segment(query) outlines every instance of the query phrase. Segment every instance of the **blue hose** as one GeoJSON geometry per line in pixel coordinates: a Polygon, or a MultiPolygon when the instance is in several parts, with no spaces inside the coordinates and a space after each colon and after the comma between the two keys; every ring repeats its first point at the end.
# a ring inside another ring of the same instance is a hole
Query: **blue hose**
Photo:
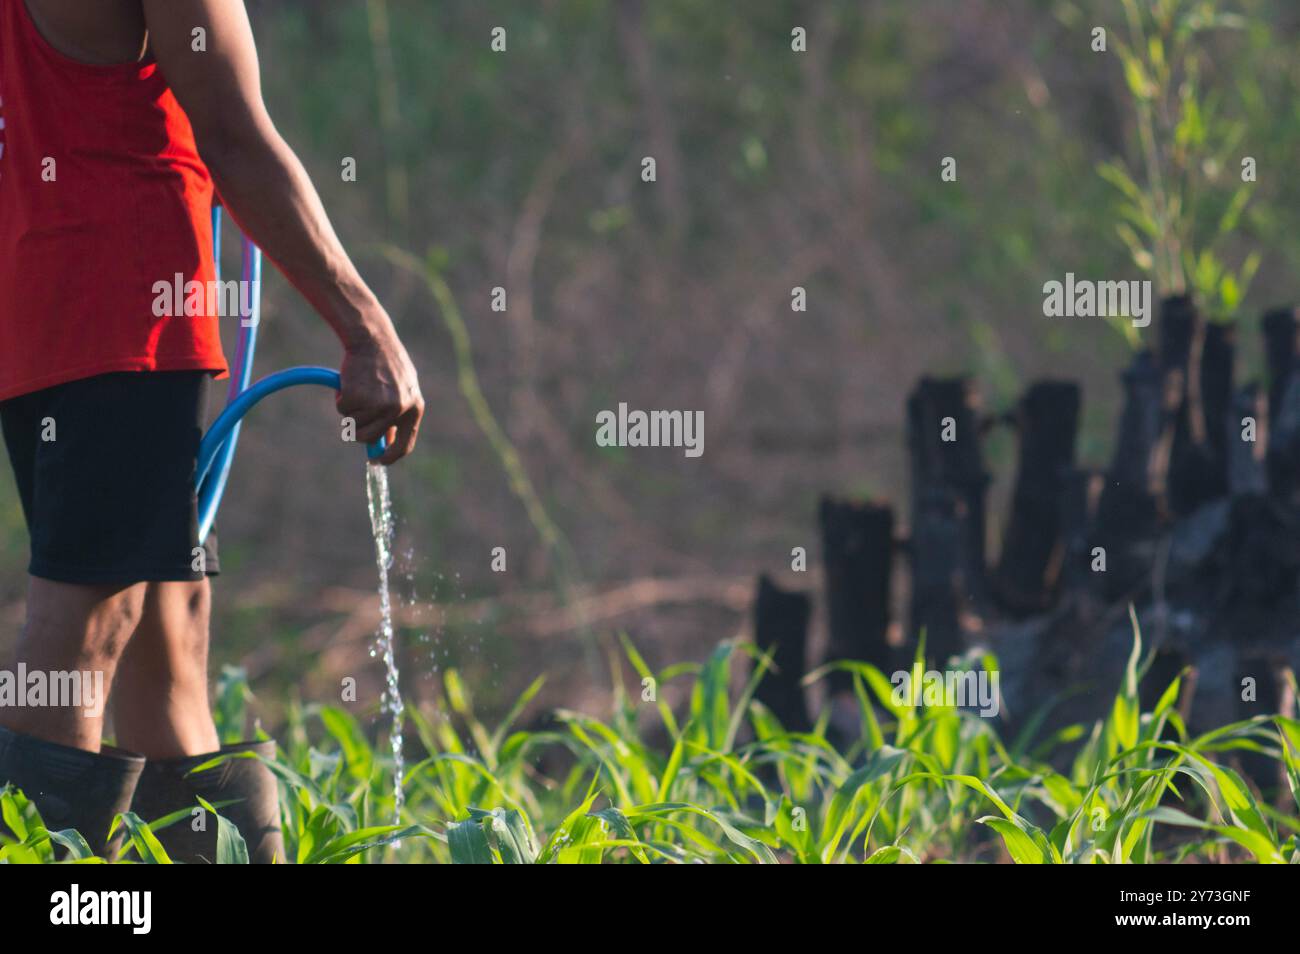
{"type": "MultiPolygon", "coordinates": [[[[249,314],[241,315],[236,357],[231,367],[230,382],[227,393],[227,408],[247,388],[251,375],[257,340],[257,330],[260,323],[260,285],[262,265],[262,252],[245,236],[242,251],[242,288],[251,288],[249,314]]],[[[217,447],[217,460],[207,487],[203,487],[203,479],[212,464],[205,466],[199,476],[200,498],[200,543],[205,539],[222,497],[228,479],[239,437],[239,419],[229,431],[229,439],[217,447]],[[211,501],[209,517],[204,521],[203,490],[211,501]]],[[[212,209],[215,277],[220,282],[221,209],[218,205],[212,209]]],[[[240,300],[242,308],[243,297],[241,293],[240,300]]]]}
{"type": "MultiPolygon", "coordinates": [[[[323,386],[338,392],[340,385],[340,374],[332,369],[313,366],[301,366],[287,369],[271,374],[240,393],[222,412],[203,437],[197,454],[196,483],[198,487],[199,541],[203,541],[210,530],[224,490],[226,473],[213,470],[219,457],[229,463],[225,450],[233,445],[242,417],[266,396],[289,387],[311,384],[323,386]]],[[[382,438],[366,447],[369,459],[376,459],[384,453],[386,442],[382,438]]]]}
{"type": "MultiPolygon", "coordinates": [[[[198,491],[199,543],[203,542],[210,531],[224,492],[237,444],[242,418],[252,407],[269,394],[295,385],[312,384],[328,387],[337,392],[340,388],[340,375],[336,370],[320,367],[296,367],[277,372],[249,386],[257,340],[257,329],[260,322],[260,285],[262,266],[262,253],[246,236],[243,240],[243,287],[252,289],[249,314],[242,316],[236,358],[232,365],[226,406],[201,441],[197,457],[196,484],[198,491]]],[[[215,275],[220,279],[221,210],[214,206],[212,217],[215,275]]],[[[367,456],[373,460],[383,455],[387,441],[382,437],[367,446],[367,456]]]]}

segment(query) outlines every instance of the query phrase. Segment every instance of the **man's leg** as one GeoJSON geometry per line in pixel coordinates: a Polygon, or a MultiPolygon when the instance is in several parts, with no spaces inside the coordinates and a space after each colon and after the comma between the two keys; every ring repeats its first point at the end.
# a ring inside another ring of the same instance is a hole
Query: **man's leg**
{"type": "MultiPolygon", "coordinates": [[[[142,756],[101,745],[104,702],[122,653],[141,615],[146,585],[88,585],[63,583],[31,576],[28,589],[27,618],[8,671],[37,673],[49,686],[76,686],[55,675],[78,673],[80,704],[71,705],[72,699],[47,697],[44,705],[0,706],[0,785],[13,784],[31,800],[49,830],[77,829],[97,855],[112,854],[107,835],[114,817],[128,809],[145,761],[142,756]]],[[[0,821],[0,835],[15,835],[0,821]]]]}
{"type": "Polygon", "coordinates": [[[208,691],[208,643],[211,593],[208,579],[197,581],[156,582],[148,584],[142,616],[118,668],[113,706],[115,735],[120,745],[153,759],[171,759],[211,752],[220,745],[210,711],[208,691]]]}
{"type": "Polygon", "coordinates": [[[276,778],[262,762],[246,757],[233,757],[212,769],[196,772],[192,770],[218,756],[255,753],[269,759],[275,752],[273,741],[221,746],[210,712],[207,677],[211,587],[206,579],[194,582],[157,582],[149,584],[142,618],[119,666],[113,699],[114,729],[121,744],[148,756],[131,808],[149,823],[186,808],[192,815],[155,832],[173,860],[190,864],[215,861],[217,825],[197,804],[200,797],[219,807],[220,814],[238,827],[254,864],[285,861],[276,778]]]}
{"type": "MultiPolygon", "coordinates": [[[[29,577],[27,619],[8,670],[16,674],[21,663],[29,673],[40,672],[48,679],[55,673],[91,673],[96,683],[101,672],[103,692],[108,693],[124,649],[142,616],[147,584],[115,585],[80,585],[29,577]]],[[[82,706],[0,707],[0,727],[42,740],[93,752],[100,752],[104,699],[88,697],[83,686],[82,706]]]]}

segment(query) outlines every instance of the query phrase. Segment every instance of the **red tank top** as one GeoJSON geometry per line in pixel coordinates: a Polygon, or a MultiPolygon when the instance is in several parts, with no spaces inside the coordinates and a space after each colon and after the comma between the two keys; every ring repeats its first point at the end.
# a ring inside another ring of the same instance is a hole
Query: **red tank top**
{"type": "Polygon", "coordinates": [[[201,295],[202,315],[175,309],[176,293],[161,294],[162,285],[209,289],[214,278],[210,216],[214,187],[198,153],[191,125],[154,62],[96,67],[59,54],[37,31],[23,0],[0,0],[0,400],[68,381],[113,371],[192,370],[226,371],[216,316],[206,309],[221,296],[201,295]]]}

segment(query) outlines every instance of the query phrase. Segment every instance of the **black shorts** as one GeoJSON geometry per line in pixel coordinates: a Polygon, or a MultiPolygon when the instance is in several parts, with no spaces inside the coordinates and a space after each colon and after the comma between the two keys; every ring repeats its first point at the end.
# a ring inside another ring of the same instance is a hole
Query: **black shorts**
{"type": "Polygon", "coordinates": [[[88,584],[123,584],[148,581],[195,581],[218,572],[215,532],[208,534],[200,561],[197,557],[196,455],[206,418],[209,371],[170,371],[110,373],[62,384],[0,402],[0,422],[31,539],[30,575],[62,582],[88,584]]]}

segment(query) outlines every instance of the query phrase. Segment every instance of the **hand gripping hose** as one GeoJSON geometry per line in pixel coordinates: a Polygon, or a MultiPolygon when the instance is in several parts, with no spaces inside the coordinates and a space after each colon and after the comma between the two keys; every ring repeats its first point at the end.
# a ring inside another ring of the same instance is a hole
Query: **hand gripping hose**
{"type": "MultiPolygon", "coordinates": [[[[196,483],[198,490],[199,543],[203,542],[210,531],[224,492],[237,444],[242,417],[267,395],[292,386],[311,384],[328,387],[337,392],[340,388],[340,374],[333,369],[310,366],[289,368],[272,374],[249,386],[255,351],[260,314],[261,250],[244,235],[242,253],[242,288],[249,289],[248,314],[242,315],[235,360],[232,364],[226,406],[201,440],[197,456],[196,483]]],[[[221,207],[213,207],[212,226],[216,279],[220,281],[221,207]]],[[[375,459],[382,456],[387,446],[383,437],[367,446],[368,458],[375,459]]]]}

